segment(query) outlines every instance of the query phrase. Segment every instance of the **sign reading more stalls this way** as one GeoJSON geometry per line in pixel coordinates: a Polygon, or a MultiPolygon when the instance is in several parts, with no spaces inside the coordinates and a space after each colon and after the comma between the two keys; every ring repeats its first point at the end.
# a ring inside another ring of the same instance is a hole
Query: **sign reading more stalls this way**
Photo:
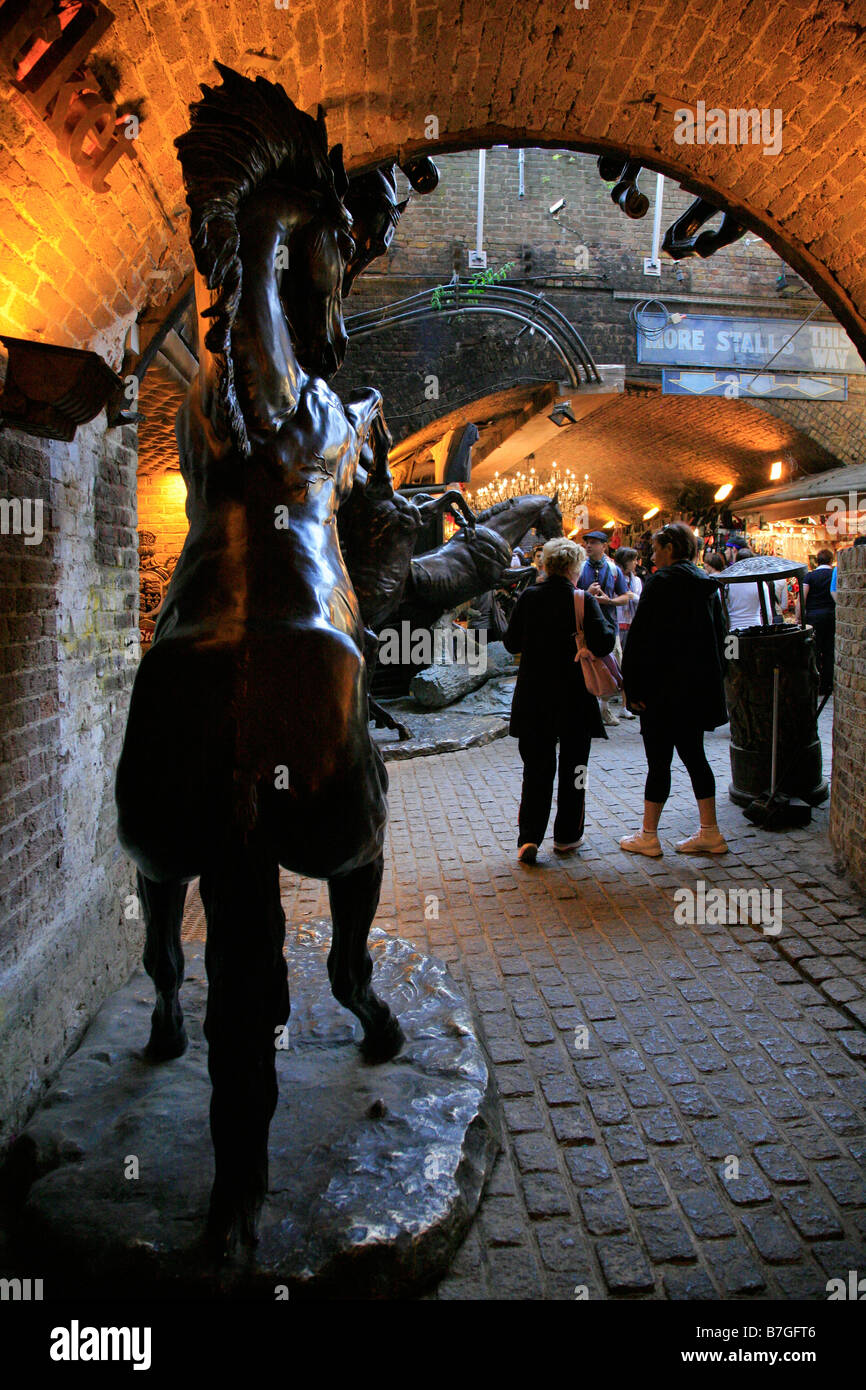
{"type": "MultiPolygon", "coordinates": [[[[639,330],[637,336],[637,359],[639,363],[702,368],[765,368],[778,372],[866,374],[866,367],[856,348],[842,328],[835,324],[792,319],[688,315],[676,324],[668,324],[658,336],[649,337],[639,330]]],[[[645,315],[647,326],[652,328],[651,316],[645,315]]]]}

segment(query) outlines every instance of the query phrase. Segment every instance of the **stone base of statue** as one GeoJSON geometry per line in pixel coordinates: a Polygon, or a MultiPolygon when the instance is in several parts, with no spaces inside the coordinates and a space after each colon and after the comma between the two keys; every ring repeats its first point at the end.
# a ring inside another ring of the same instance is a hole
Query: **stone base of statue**
{"type": "Polygon", "coordinates": [[[468,1008],[442,964],[378,929],[369,937],[377,992],[396,1010],[408,1042],[392,1063],[365,1065],[358,1052],[359,1025],[330,995],[326,965],[330,939],[329,922],[290,928],[286,945],[293,1012],[286,1033],[275,1039],[280,1096],[270,1131],[270,1179],[257,1248],[231,1264],[213,1265],[201,1246],[213,1173],[206,1044],[202,1034],[206,989],[202,949],[190,950],[182,996],[190,1045],[183,1058],[152,1066],[143,1057],[153,999],[151,983],[142,972],[106,1003],[15,1147],[8,1171],[20,1191],[16,1263],[45,1279],[45,1296],[92,1293],[113,1298],[230,1296],[266,1300],[303,1297],[392,1297],[421,1292],[444,1274],[473,1217],[500,1142],[498,1108],[489,1068],[468,1008]]]}
{"type": "Polygon", "coordinates": [[[490,642],[483,650],[484,660],[483,665],[470,666],[466,662],[440,663],[427,667],[412,678],[410,686],[410,693],[416,703],[425,709],[442,709],[482,686],[489,680],[500,676],[515,667],[514,658],[500,642],[490,642]]]}

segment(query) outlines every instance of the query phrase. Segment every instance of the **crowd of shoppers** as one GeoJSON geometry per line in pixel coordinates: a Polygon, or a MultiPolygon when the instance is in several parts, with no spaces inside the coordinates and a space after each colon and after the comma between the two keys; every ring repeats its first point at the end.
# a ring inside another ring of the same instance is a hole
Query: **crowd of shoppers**
{"type": "MultiPolygon", "coordinates": [[[[510,724],[524,766],[518,825],[518,860],[534,864],[550,818],[558,759],[558,792],[553,832],[555,853],[568,854],[580,845],[584,834],[585,792],[592,739],[607,738],[606,727],[620,723],[609,704],[616,697],[612,683],[605,685],[611,654],[621,666],[622,718],[639,718],[647,765],[641,828],[620,840],[621,850],[657,858],[663,853],[657,830],[670,791],[673,754],[677,752],[690,777],[699,815],[698,830],[675,846],[679,853],[724,854],[728,848],[716,820],[715,779],[704,749],[704,734],[727,723],[724,681],[726,633],[762,624],[763,617],[757,582],[718,583],[716,577],[753,557],[745,538],[732,538],[723,550],[705,546],[700,567],[695,532],[681,521],[642,536],[635,549],[621,546],[609,557],[605,532],[586,532],[583,545],[559,537],[531,555],[539,575],[517,600],[504,641],[507,650],[520,656],[510,724]],[[598,662],[600,677],[591,674],[598,662]]],[[[832,685],[835,614],[835,570],[831,551],[821,551],[801,594],[806,618],[817,634],[822,693],[832,685]]],[[[763,588],[769,596],[768,621],[781,623],[788,604],[787,584],[783,579],[763,588]]]]}

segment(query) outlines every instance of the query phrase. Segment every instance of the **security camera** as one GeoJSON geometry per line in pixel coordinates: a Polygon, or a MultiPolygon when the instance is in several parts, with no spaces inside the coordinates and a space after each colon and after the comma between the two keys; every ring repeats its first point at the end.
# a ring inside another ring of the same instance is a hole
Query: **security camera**
{"type": "Polygon", "coordinates": [[[566,204],[566,200],[564,198],[560,198],[557,202],[550,206],[549,211],[550,215],[554,216],[563,210],[566,204]]]}

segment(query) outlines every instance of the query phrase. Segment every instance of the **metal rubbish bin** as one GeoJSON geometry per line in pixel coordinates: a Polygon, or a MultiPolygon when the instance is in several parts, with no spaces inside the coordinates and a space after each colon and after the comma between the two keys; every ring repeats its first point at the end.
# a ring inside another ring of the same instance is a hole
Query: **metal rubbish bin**
{"type": "MultiPolygon", "coordinates": [[[[728,637],[725,685],[731,732],[731,770],[730,797],[737,805],[744,806],[774,791],[817,805],[825,800],[830,792],[822,770],[822,751],[817,725],[819,683],[815,635],[811,625],[767,624],[734,631],[728,637]],[[774,746],[774,688],[778,671],[776,768],[777,786],[773,786],[774,746]]],[[[758,581],[762,613],[768,619],[771,606],[763,594],[764,585],[795,574],[801,582],[808,572],[804,568],[773,557],[756,557],[740,562],[718,576],[720,584],[758,581]]]]}

